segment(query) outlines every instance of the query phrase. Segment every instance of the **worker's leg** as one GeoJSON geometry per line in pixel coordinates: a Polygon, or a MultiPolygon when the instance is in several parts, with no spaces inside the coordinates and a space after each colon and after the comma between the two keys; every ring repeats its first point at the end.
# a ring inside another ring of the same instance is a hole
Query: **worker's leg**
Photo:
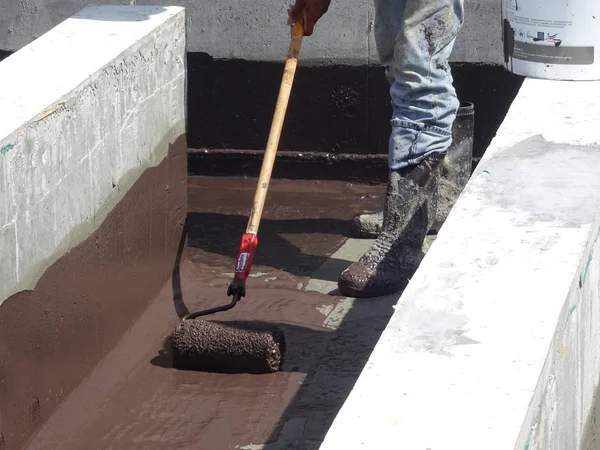
{"type": "Polygon", "coordinates": [[[448,61],[457,34],[463,24],[463,0],[408,0],[405,9],[403,26],[396,38],[393,59],[390,69],[393,80],[390,91],[393,106],[392,129],[389,144],[389,169],[399,169],[418,163],[430,154],[446,152],[451,142],[451,129],[459,104],[452,82],[452,78],[448,61]]]}
{"type": "Polygon", "coordinates": [[[409,246],[420,245],[435,216],[435,205],[441,160],[451,143],[451,129],[459,104],[453,86],[448,61],[456,36],[463,23],[463,0],[375,0],[376,20],[375,30],[379,54],[391,84],[390,91],[393,109],[392,130],[389,141],[389,158],[390,178],[384,211],[382,228],[374,244],[360,260],[342,273],[339,283],[340,291],[346,295],[369,297],[398,291],[403,285],[401,274],[407,263],[409,246]]]}
{"type": "MultiPolygon", "coordinates": [[[[385,74],[391,87],[395,80],[393,64],[396,44],[396,39],[402,29],[406,0],[374,0],[375,12],[374,31],[375,41],[380,62],[385,69],[385,74]]],[[[355,233],[364,238],[376,238],[380,233],[383,221],[383,209],[378,211],[366,212],[358,215],[352,218],[352,228],[355,233]]]]}
{"type": "MultiPolygon", "coordinates": [[[[390,92],[393,106],[392,131],[389,141],[388,155],[390,169],[412,166],[429,154],[437,152],[444,153],[451,143],[451,129],[458,105],[448,64],[448,60],[457,33],[463,22],[463,0],[408,1],[404,0],[375,0],[375,38],[380,61],[386,70],[386,75],[391,86],[390,92]]],[[[383,210],[355,216],[352,220],[352,229],[361,236],[367,238],[375,238],[380,233],[383,220],[383,210]]]]}

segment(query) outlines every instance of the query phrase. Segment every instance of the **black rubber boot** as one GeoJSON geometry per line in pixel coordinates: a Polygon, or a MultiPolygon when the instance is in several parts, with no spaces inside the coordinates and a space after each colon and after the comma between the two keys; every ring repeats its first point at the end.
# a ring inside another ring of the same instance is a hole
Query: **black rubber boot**
{"type": "Polygon", "coordinates": [[[416,166],[391,172],[388,187],[381,231],[375,241],[363,256],[342,273],[338,282],[338,288],[341,294],[353,297],[374,297],[394,293],[402,289],[420,262],[422,245],[427,232],[436,220],[437,199],[439,179],[444,157],[443,155],[432,155],[416,166]]]}
{"type": "MultiPolygon", "coordinates": [[[[472,163],[474,128],[474,104],[467,102],[461,102],[457,115],[452,127],[452,143],[446,154],[440,180],[439,203],[436,220],[432,228],[437,231],[441,226],[470,178],[472,163]]],[[[383,210],[366,212],[353,217],[351,223],[352,233],[355,237],[375,239],[381,231],[383,222],[383,210]]]]}
{"type": "Polygon", "coordinates": [[[439,197],[435,223],[431,229],[438,232],[442,225],[470,179],[472,167],[474,132],[474,104],[462,101],[452,128],[453,140],[445,158],[440,177],[439,189],[439,197]]]}

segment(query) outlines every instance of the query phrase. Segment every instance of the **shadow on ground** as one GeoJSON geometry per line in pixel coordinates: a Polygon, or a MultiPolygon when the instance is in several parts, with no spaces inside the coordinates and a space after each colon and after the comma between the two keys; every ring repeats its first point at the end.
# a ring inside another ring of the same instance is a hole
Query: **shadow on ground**
{"type": "MultiPolygon", "coordinates": [[[[282,219],[278,220],[262,219],[260,226],[259,244],[253,262],[253,267],[269,267],[284,271],[297,276],[308,276],[321,266],[326,261],[331,260],[330,256],[346,238],[350,237],[348,220],[321,218],[312,219],[282,219]]],[[[190,212],[187,217],[188,247],[200,249],[212,258],[218,255],[229,259],[237,255],[241,237],[246,227],[248,218],[241,215],[231,215],[215,213],[204,213],[190,212]]],[[[351,261],[339,260],[340,267],[347,267],[351,261]]]]}
{"type": "MultiPolygon", "coordinates": [[[[347,398],[393,312],[393,306],[397,301],[399,293],[391,296],[371,299],[340,299],[336,306],[338,314],[329,315],[337,317],[333,322],[320,329],[316,329],[285,323],[276,324],[284,331],[287,348],[283,371],[304,374],[304,379],[264,445],[247,442],[251,449],[278,450],[290,449],[305,450],[318,448],[342,405],[347,398]]],[[[301,234],[322,233],[324,229],[333,234],[347,235],[348,221],[340,220],[285,220],[265,221],[261,231],[261,244],[270,250],[257,255],[257,261],[261,264],[304,275],[314,271],[326,260],[327,256],[308,255],[285,239],[280,234],[301,234]]],[[[183,297],[179,271],[181,256],[187,245],[230,257],[236,253],[240,228],[244,228],[245,220],[242,216],[230,216],[190,213],[186,222],[187,238],[183,238],[173,274],[173,299],[175,309],[180,318],[189,312],[183,297]]],[[[163,348],[151,362],[155,366],[173,368],[168,337],[163,348]]],[[[349,265],[351,261],[345,261],[341,268],[349,265]]]]}

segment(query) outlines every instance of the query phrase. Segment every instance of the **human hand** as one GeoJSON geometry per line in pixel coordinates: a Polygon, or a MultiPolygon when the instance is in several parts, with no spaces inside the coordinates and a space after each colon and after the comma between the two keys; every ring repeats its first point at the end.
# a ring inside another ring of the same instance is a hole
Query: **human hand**
{"type": "Polygon", "coordinates": [[[296,0],[295,4],[288,9],[288,25],[292,25],[302,17],[303,18],[304,36],[308,36],[312,35],[315,23],[327,12],[331,0],[296,0]]]}

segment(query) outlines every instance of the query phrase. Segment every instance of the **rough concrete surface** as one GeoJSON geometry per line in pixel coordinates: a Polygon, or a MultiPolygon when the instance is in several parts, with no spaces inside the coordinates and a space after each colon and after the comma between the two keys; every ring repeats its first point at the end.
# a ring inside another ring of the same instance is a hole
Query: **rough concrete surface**
{"type": "Polygon", "coordinates": [[[39,39],[0,63],[0,228],[7,239],[2,242],[3,251],[15,257],[3,259],[0,282],[0,303],[10,295],[20,290],[33,288],[45,269],[66,251],[88,237],[102,222],[108,213],[146,168],[155,166],[164,159],[169,144],[185,132],[185,42],[184,11],[180,8],[155,8],[89,7],[70,18],[39,39]]]}
{"type": "MultiPolygon", "coordinates": [[[[239,58],[253,60],[281,61],[287,52],[289,30],[286,24],[288,2],[281,0],[269,0],[258,2],[237,2],[229,0],[217,2],[190,0],[182,0],[177,4],[186,8],[189,48],[193,52],[205,52],[217,58],[239,58]]],[[[316,27],[315,34],[303,44],[301,56],[303,62],[331,64],[336,63],[362,64],[378,62],[373,35],[373,4],[371,0],[333,0],[330,9],[316,27]]],[[[93,3],[89,0],[5,0],[0,6],[0,50],[16,50],[38,37],[80,9],[83,5],[93,3]]],[[[501,23],[500,2],[489,0],[466,0],[466,16],[464,28],[456,43],[452,60],[465,62],[502,63],[501,23]]],[[[171,5],[163,0],[105,0],[104,4],[136,4],[171,5]]]]}
{"type": "Polygon", "coordinates": [[[600,447],[597,418],[599,403],[598,396],[600,388],[600,352],[597,347],[600,336],[600,322],[597,315],[600,310],[600,263],[597,255],[600,250],[600,213],[596,219],[590,226],[587,241],[565,302],[556,322],[556,329],[531,403],[515,448],[558,450],[567,449],[596,450],[600,447]]]}
{"type": "Polygon", "coordinates": [[[596,98],[600,93],[600,83],[568,83],[526,80],[497,134],[406,290],[396,303],[394,313],[352,391],[327,434],[321,449],[379,449],[394,441],[397,448],[466,449],[572,449],[579,448],[582,439],[581,426],[588,420],[593,394],[598,386],[597,339],[593,316],[584,312],[593,310],[597,297],[597,278],[590,278],[583,288],[575,287],[589,258],[589,250],[598,233],[591,227],[599,209],[600,175],[600,133],[592,124],[600,115],[596,98]],[[544,120],[525,120],[535,116],[537,111],[554,111],[544,120]],[[580,301],[569,318],[568,312],[576,299],[580,301]]]}
{"type": "MultiPolygon", "coordinates": [[[[551,449],[577,448],[592,450],[599,448],[597,415],[599,410],[600,372],[599,335],[597,315],[600,286],[598,279],[598,249],[600,230],[600,216],[587,227],[583,227],[580,233],[586,233],[584,242],[580,249],[579,259],[568,269],[572,276],[561,309],[555,316],[555,330],[516,444],[516,448],[551,449]]],[[[589,126],[600,118],[600,110],[594,99],[600,92],[600,82],[580,83],[545,81],[528,81],[521,98],[517,98],[522,111],[540,106],[551,107],[562,112],[544,125],[544,137],[555,142],[569,142],[596,154],[600,147],[600,134],[597,127],[589,126]],[[550,89],[558,95],[551,100],[555,105],[544,104],[541,100],[550,89]]],[[[579,183],[593,183],[598,179],[598,171],[590,173],[590,168],[572,172],[572,179],[578,180],[574,185],[583,197],[585,190],[579,183]]],[[[509,139],[518,139],[525,131],[525,124],[515,122],[514,130],[518,135],[509,139]]],[[[600,211],[600,206],[597,191],[589,195],[589,202],[596,201],[595,212],[600,211]]],[[[572,160],[575,156],[565,153],[563,160],[572,160]]],[[[577,217],[580,213],[573,210],[571,214],[577,217]]],[[[562,267],[567,267],[566,262],[562,262],[562,267]]]]}

